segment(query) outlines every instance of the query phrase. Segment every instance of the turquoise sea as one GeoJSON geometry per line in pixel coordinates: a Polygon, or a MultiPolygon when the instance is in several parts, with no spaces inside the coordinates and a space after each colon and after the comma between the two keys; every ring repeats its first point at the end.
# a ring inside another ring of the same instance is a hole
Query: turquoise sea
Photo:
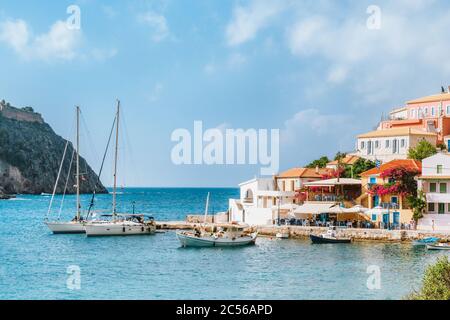
{"type": "MultiPolygon", "coordinates": [[[[308,241],[259,238],[255,246],[230,249],[205,248],[201,249],[180,248],[174,232],[145,236],[98,238],[88,238],[84,235],[52,235],[42,222],[51,196],[31,196],[19,195],[16,200],[0,201],[0,299],[399,299],[419,285],[425,267],[443,253],[431,252],[405,244],[357,243],[346,245],[311,245],[308,241]],[[380,269],[381,288],[372,290],[367,289],[367,268],[374,265],[380,269]],[[67,286],[69,266],[78,266],[80,273],[80,289],[67,286]]],[[[158,220],[181,220],[189,213],[201,213],[204,209],[205,198],[208,191],[212,193],[211,210],[222,211],[227,210],[228,198],[238,196],[238,189],[195,189],[127,188],[118,195],[120,211],[131,210],[134,201],[136,212],[151,213],[158,220]]],[[[69,219],[74,214],[74,196],[67,196],[62,216],[69,219]]],[[[110,208],[111,195],[98,195],[97,210],[110,208]]],[[[90,196],[83,196],[83,204],[87,205],[90,196]]],[[[56,197],[55,208],[57,212],[60,197],[56,197]]]]}

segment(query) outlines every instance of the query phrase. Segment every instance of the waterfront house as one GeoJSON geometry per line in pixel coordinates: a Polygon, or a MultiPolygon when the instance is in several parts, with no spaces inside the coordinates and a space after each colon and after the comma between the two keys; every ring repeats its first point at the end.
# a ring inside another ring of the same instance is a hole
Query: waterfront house
{"type": "MultiPolygon", "coordinates": [[[[333,169],[325,168],[320,168],[293,168],[283,172],[276,176],[275,177],[275,182],[277,190],[284,191],[288,191],[297,192],[303,188],[305,183],[323,180],[325,176],[332,174],[334,172],[333,169]]],[[[301,200],[296,198],[292,201],[297,204],[301,202],[301,200]]]]}
{"type": "Polygon", "coordinates": [[[436,146],[437,141],[437,134],[433,132],[429,132],[419,129],[408,127],[400,127],[388,129],[378,130],[359,135],[357,138],[357,150],[356,155],[372,161],[388,162],[395,159],[407,159],[408,150],[417,146],[417,145],[421,140],[425,140],[436,146]]]}
{"type": "Polygon", "coordinates": [[[397,180],[392,176],[400,176],[402,172],[409,173],[411,177],[418,176],[422,170],[422,165],[420,161],[408,159],[396,159],[364,172],[361,174],[362,184],[362,195],[358,200],[359,204],[370,209],[379,208],[384,209],[384,215],[379,215],[373,214],[370,219],[374,222],[397,225],[404,224],[410,224],[413,213],[406,200],[407,194],[407,189],[403,186],[399,185],[402,181],[397,180]],[[394,172],[401,172],[396,174],[394,172]]]}
{"type": "Polygon", "coordinates": [[[418,188],[424,192],[427,204],[426,211],[423,218],[419,220],[418,227],[419,230],[441,230],[450,231],[450,155],[446,153],[439,153],[423,160],[422,165],[422,173],[418,181],[418,188]]]}
{"type": "Polygon", "coordinates": [[[309,218],[314,215],[320,215],[320,220],[325,221],[365,220],[364,216],[355,212],[337,215],[335,208],[353,208],[356,204],[355,199],[359,198],[361,194],[361,180],[346,178],[333,178],[317,181],[309,182],[305,183],[302,192],[305,200],[303,205],[294,210],[294,214],[296,218],[309,218]]]}
{"type": "Polygon", "coordinates": [[[240,190],[240,199],[229,199],[229,216],[230,222],[239,222],[246,223],[250,225],[273,225],[278,218],[280,207],[284,207],[293,203],[295,196],[295,191],[283,190],[279,190],[276,186],[274,178],[256,178],[239,184],[240,190]]]}

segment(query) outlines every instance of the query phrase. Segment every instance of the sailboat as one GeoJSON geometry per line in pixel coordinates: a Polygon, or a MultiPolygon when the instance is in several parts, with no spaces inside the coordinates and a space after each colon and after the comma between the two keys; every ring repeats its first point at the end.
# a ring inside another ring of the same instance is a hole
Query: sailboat
{"type": "MultiPolygon", "coordinates": [[[[77,130],[76,135],[76,208],[76,215],[72,221],[45,221],[45,223],[51,231],[55,234],[84,233],[85,233],[84,224],[85,222],[81,216],[80,207],[80,176],[79,153],[80,142],[79,139],[79,127],[80,109],[77,105],[76,110],[76,126],[77,130]]],[[[62,160],[59,169],[48,211],[47,215],[49,214],[52,206],[53,201],[56,191],[68,146],[69,142],[67,140],[62,160]]]]}
{"type": "Polygon", "coordinates": [[[111,219],[108,221],[103,220],[101,221],[94,221],[96,220],[89,221],[84,224],[84,228],[87,236],[114,236],[137,235],[154,234],[156,231],[156,223],[152,217],[141,214],[121,214],[117,213],[117,205],[116,201],[117,191],[117,170],[118,152],[119,130],[120,102],[119,100],[117,103],[117,108],[115,120],[116,132],[114,164],[114,173],[113,178],[114,182],[113,189],[112,214],[106,215],[101,215],[102,219],[111,219]]]}
{"type": "Polygon", "coordinates": [[[193,231],[187,231],[177,232],[177,237],[183,247],[229,247],[249,245],[255,243],[257,236],[257,232],[249,234],[245,233],[245,226],[233,224],[228,224],[218,225],[216,231],[214,227],[212,227],[210,233],[206,229],[206,220],[208,212],[210,193],[208,193],[206,202],[204,220],[204,224],[202,228],[197,228],[193,231]]]}

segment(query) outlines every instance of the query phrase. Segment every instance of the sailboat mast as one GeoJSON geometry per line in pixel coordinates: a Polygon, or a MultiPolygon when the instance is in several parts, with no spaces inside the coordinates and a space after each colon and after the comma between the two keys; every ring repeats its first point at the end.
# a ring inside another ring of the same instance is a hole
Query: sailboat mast
{"type": "Polygon", "coordinates": [[[79,130],[79,121],[80,109],[78,105],[76,108],[77,129],[76,140],[76,151],[77,149],[76,156],[76,179],[77,205],[76,218],[78,222],[80,219],[80,185],[79,156],[80,141],[79,138],[80,135],[79,130]]]}
{"type": "Polygon", "coordinates": [[[114,170],[114,174],[113,179],[114,177],[113,192],[113,209],[112,212],[114,220],[116,216],[116,199],[117,179],[117,170],[118,152],[118,148],[119,128],[119,122],[120,106],[120,102],[121,101],[117,100],[117,104],[116,123],[116,136],[115,151],[114,170]]]}
{"type": "Polygon", "coordinates": [[[204,221],[205,226],[207,222],[207,218],[209,206],[210,192],[208,192],[206,202],[205,210],[204,221]]]}

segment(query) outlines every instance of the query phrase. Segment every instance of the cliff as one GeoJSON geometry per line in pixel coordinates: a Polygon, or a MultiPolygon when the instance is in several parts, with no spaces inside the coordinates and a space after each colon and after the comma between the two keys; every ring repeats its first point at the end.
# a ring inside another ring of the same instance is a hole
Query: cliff
{"type": "MultiPolygon", "coordinates": [[[[56,134],[48,124],[44,122],[39,114],[33,112],[32,108],[18,109],[2,102],[3,108],[0,108],[0,193],[9,194],[21,193],[28,194],[52,193],[66,142],[66,140],[56,134]]],[[[97,193],[106,193],[107,191],[101,183],[97,183],[98,177],[84,159],[80,156],[80,171],[83,175],[80,184],[80,193],[91,193],[95,189],[97,193]]],[[[69,181],[67,185],[67,193],[76,193],[75,161],[69,174],[70,160],[74,148],[70,142],[63,167],[59,184],[57,188],[57,193],[63,193],[66,179],[69,175],[69,181]]]]}

